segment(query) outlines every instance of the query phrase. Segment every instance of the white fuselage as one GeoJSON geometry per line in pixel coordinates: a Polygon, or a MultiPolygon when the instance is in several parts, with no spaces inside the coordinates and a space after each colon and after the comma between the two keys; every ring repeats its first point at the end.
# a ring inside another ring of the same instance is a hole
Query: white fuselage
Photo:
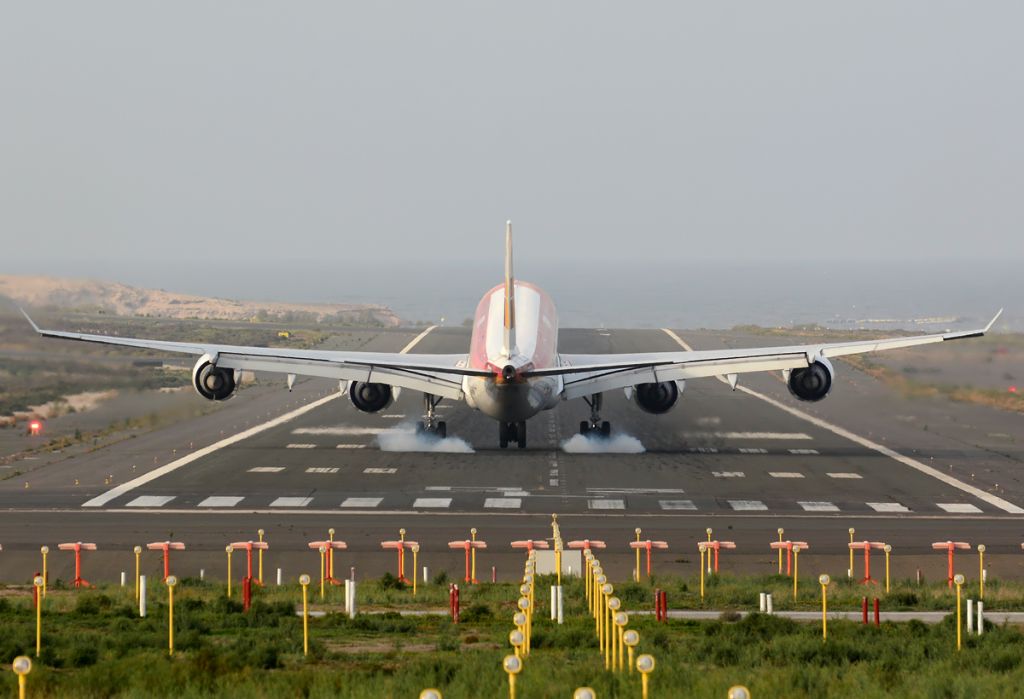
{"type": "Polygon", "coordinates": [[[516,280],[514,293],[515,305],[515,342],[509,353],[505,346],[505,286],[500,284],[481,298],[475,315],[468,363],[471,368],[493,372],[491,377],[466,377],[462,384],[468,405],[501,422],[512,423],[524,421],[541,411],[555,407],[560,399],[563,385],[561,377],[522,378],[518,372],[555,367],[560,363],[557,351],[558,327],[557,312],[549,296],[537,286],[516,280]],[[502,377],[502,370],[509,365],[515,368],[516,376],[509,381],[502,377]]]}

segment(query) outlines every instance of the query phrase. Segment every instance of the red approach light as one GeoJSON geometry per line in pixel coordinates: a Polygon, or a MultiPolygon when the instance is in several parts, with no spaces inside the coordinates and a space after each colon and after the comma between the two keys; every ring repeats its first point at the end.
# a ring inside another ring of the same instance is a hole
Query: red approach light
{"type": "Polygon", "coordinates": [[[29,422],[29,429],[32,435],[38,434],[41,431],[42,425],[41,421],[37,420],[33,420],[29,422]]]}
{"type": "Polygon", "coordinates": [[[1017,386],[1013,385],[1011,385],[1008,390],[1009,390],[1010,393],[1017,393],[1017,386]]]}

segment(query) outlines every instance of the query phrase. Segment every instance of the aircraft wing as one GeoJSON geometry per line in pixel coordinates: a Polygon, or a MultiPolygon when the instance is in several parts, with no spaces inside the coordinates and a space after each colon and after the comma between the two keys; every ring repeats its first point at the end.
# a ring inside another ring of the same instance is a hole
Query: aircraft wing
{"type": "Polygon", "coordinates": [[[713,376],[730,376],[759,371],[789,370],[807,367],[819,358],[830,358],[982,336],[988,332],[1001,314],[1001,309],[985,328],[975,330],[871,340],[758,348],[624,354],[562,355],[561,366],[527,372],[525,376],[563,376],[564,398],[570,399],[644,383],[674,381],[713,376]]]}
{"type": "Polygon", "coordinates": [[[467,368],[466,355],[439,354],[389,353],[257,347],[229,345],[201,342],[177,342],[69,332],[40,329],[22,309],[23,314],[40,336],[198,356],[208,355],[219,368],[282,373],[330,378],[339,380],[382,383],[454,399],[462,399],[462,376],[492,376],[488,372],[467,368]]]}

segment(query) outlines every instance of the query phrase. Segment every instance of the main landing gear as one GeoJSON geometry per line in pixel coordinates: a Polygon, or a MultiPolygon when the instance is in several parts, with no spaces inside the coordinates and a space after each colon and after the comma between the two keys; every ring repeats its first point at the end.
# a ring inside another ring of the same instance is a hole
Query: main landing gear
{"type": "Polygon", "coordinates": [[[442,397],[424,393],[424,420],[417,423],[416,430],[417,434],[428,434],[443,439],[446,437],[446,422],[437,420],[436,415],[436,407],[441,402],[442,397]]]}
{"type": "Polygon", "coordinates": [[[598,393],[584,399],[591,409],[590,420],[585,420],[580,422],[580,434],[584,436],[595,435],[593,436],[609,437],[611,432],[611,427],[610,422],[601,420],[600,413],[603,401],[603,394],[598,393]]]}
{"type": "Polygon", "coordinates": [[[516,442],[521,450],[526,447],[526,421],[518,422],[503,422],[499,423],[499,444],[502,449],[507,448],[510,442],[516,442]]]}

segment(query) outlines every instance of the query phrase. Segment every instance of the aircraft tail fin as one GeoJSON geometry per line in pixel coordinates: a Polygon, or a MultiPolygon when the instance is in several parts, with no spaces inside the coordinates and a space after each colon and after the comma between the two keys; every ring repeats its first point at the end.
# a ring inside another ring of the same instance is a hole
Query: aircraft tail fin
{"type": "Polygon", "coordinates": [[[512,226],[511,221],[507,221],[506,228],[505,253],[505,282],[503,352],[507,357],[511,357],[516,351],[515,324],[515,283],[513,271],[512,246],[512,226]]]}

